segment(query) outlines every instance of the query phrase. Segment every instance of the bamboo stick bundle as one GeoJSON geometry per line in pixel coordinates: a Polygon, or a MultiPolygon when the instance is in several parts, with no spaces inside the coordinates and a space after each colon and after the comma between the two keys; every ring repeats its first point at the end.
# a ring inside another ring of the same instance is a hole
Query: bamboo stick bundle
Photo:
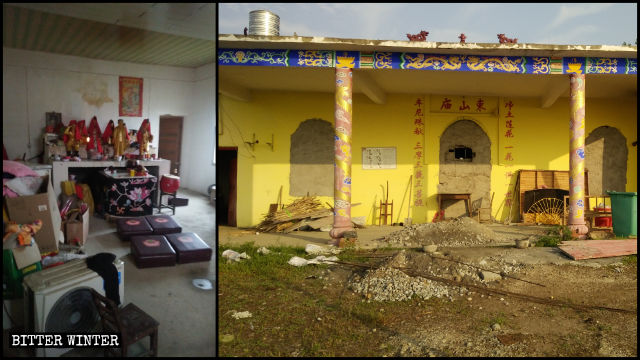
{"type": "Polygon", "coordinates": [[[290,204],[278,211],[266,214],[262,222],[257,227],[257,231],[268,232],[272,231],[281,232],[286,230],[290,227],[299,224],[300,220],[321,218],[327,216],[332,216],[332,211],[324,207],[315,197],[311,196],[312,197],[304,197],[295,200],[290,204]]]}

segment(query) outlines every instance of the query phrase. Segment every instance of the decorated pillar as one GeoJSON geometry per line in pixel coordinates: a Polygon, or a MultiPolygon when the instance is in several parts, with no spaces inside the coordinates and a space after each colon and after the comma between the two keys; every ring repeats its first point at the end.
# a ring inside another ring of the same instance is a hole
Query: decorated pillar
{"type": "Polygon", "coordinates": [[[334,245],[342,245],[341,239],[349,240],[350,239],[355,240],[356,234],[351,221],[351,166],[352,158],[351,143],[352,121],[352,69],[336,67],[335,110],[335,125],[334,148],[335,155],[334,174],[334,218],[333,227],[330,233],[334,245]]]}
{"type": "Polygon", "coordinates": [[[584,220],[585,202],[585,177],[584,177],[585,165],[585,74],[570,74],[570,94],[571,98],[570,103],[571,114],[570,125],[571,134],[570,149],[570,162],[569,167],[570,171],[569,185],[570,183],[569,196],[570,203],[568,224],[574,236],[580,238],[584,238],[588,231],[587,227],[584,220]]]}

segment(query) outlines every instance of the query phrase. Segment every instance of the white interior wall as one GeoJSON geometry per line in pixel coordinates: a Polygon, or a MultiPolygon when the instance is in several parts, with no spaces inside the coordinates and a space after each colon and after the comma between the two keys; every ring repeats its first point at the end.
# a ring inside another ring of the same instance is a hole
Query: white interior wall
{"type": "Polygon", "coordinates": [[[214,64],[209,64],[196,69],[117,62],[14,49],[3,47],[3,143],[10,158],[22,157],[25,152],[28,159],[42,152],[42,136],[44,132],[46,112],[61,112],[64,125],[71,120],[85,120],[87,127],[92,116],[96,116],[102,130],[110,120],[122,118],[129,129],[138,129],[143,119],[149,118],[154,139],[151,144],[158,146],[159,115],[184,116],[184,129],[182,155],[181,180],[185,187],[205,193],[207,186],[215,182],[215,167],[212,163],[215,135],[213,127],[215,114],[214,77],[214,64]],[[119,117],[118,112],[119,76],[143,77],[143,108],[141,117],[119,117]]]}
{"type": "Polygon", "coordinates": [[[194,110],[191,117],[183,122],[183,140],[181,182],[186,187],[206,195],[207,187],[215,183],[215,174],[214,153],[216,145],[215,116],[215,68],[213,64],[209,64],[196,69],[192,106],[194,110]]]}
{"type": "MultiPolygon", "coordinates": [[[[3,104],[15,104],[15,106],[3,106],[3,141],[10,158],[18,157],[25,153],[29,159],[42,151],[41,137],[44,132],[45,122],[45,113],[53,111],[62,113],[63,123],[67,124],[71,120],[86,120],[87,127],[92,116],[96,115],[102,130],[106,126],[109,120],[122,118],[129,129],[138,129],[143,119],[150,118],[153,135],[158,133],[157,105],[186,117],[189,110],[189,101],[193,87],[195,73],[194,69],[106,61],[70,56],[3,48],[3,104]],[[120,117],[118,113],[118,102],[119,76],[143,77],[143,108],[141,117],[120,117]],[[92,99],[101,99],[102,103],[91,104],[82,97],[92,99]]],[[[157,136],[152,143],[157,147],[157,136]]]]}

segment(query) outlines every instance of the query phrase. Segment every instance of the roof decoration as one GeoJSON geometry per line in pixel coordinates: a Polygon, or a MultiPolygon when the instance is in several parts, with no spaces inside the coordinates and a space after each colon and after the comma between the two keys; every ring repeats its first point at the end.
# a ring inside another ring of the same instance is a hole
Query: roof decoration
{"type": "Polygon", "coordinates": [[[529,74],[630,74],[637,75],[637,59],[623,58],[588,58],[572,57],[568,58],[556,57],[455,55],[400,52],[365,52],[355,51],[307,50],[240,49],[218,49],[218,65],[251,66],[312,67],[391,69],[403,69],[445,71],[466,71],[529,74]]]}

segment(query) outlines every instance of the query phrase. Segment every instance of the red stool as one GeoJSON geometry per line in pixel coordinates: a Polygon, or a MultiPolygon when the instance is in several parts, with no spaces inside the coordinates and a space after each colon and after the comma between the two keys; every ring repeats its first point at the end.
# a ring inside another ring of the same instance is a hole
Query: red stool
{"type": "Polygon", "coordinates": [[[158,211],[161,212],[162,208],[170,208],[175,216],[175,205],[170,200],[176,197],[177,191],[179,187],[180,183],[180,179],[178,176],[167,174],[162,175],[160,182],[160,199],[158,205],[158,211]],[[162,203],[162,199],[164,195],[169,196],[166,206],[162,203]]]}

